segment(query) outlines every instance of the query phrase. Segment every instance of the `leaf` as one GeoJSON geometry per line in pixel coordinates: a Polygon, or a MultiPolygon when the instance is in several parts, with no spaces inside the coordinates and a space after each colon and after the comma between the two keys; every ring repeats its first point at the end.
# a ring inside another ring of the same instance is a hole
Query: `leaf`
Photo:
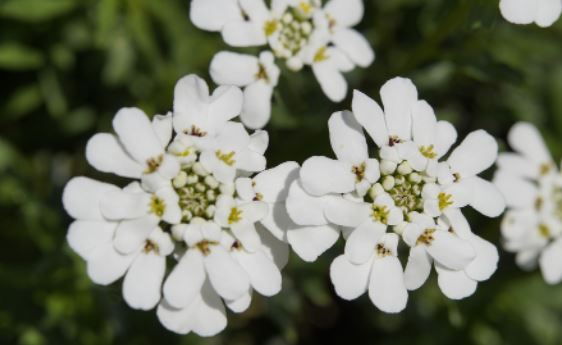
{"type": "Polygon", "coordinates": [[[71,0],[10,0],[3,2],[0,6],[0,17],[5,17],[28,22],[37,22],[46,21],[61,15],[70,11],[77,5],[77,1],[71,0]]]}
{"type": "Polygon", "coordinates": [[[0,44],[0,69],[17,70],[35,69],[41,67],[44,61],[43,56],[40,52],[32,48],[13,42],[0,44]]]}
{"type": "Polygon", "coordinates": [[[9,97],[7,102],[4,107],[3,111],[5,114],[5,118],[11,120],[22,116],[29,113],[34,110],[40,105],[42,101],[41,94],[40,90],[37,84],[33,84],[22,87],[18,89],[9,97]]]}

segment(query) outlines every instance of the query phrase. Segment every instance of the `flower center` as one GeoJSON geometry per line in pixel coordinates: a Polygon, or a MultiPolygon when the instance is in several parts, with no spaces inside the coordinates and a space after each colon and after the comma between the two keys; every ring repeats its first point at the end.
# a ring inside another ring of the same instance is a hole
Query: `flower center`
{"type": "Polygon", "coordinates": [[[209,220],[214,217],[215,207],[215,203],[218,197],[221,193],[221,189],[222,185],[214,178],[212,174],[207,173],[197,161],[183,166],[181,171],[173,182],[174,187],[179,197],[179,202],[182,212],[182,222],[189,222],[192,218],[197,217],[209,220]]]}
{"type": "Polygon", "coordinates": [[[417,172],[413,172],[408,163],[405,161],[398,165],[397,169],[394,172],[383,177],[382,182],[382,186],[387,193],[391,196],[396,206],[401,208],[405,215],[414,211],[419,212],[423,211],[423,203],[422,192],[425,182],[421,175],[417,172]]]}
{"type": "Polygon", "coordinates": [[[264,25],[265,34],[270,38],[270,45],[276,56],[280,58],[288,59],[298,54],[300,51],[308,42],[314,27],[311,15],[314,10],[314,6],[308,3],[303,2],[296,7],[289,7],[287,11],[283,14],[279,20],[274,19],[266,22],[264,25]]]}

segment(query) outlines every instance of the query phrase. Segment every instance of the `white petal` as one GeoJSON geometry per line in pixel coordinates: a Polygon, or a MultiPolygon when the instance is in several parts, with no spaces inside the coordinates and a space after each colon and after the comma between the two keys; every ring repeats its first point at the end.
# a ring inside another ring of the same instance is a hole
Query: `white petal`
{"type": "Polygon", "coordinates": [[[380,91],[381,98],[384,106],[385,116],[388,131],[389,135],[394,135],[403,140],[407,140],[411,138],[411,111],[413,106],[417,100],[418,94],[415,86],[410,79],[397,77],[390,80],[383,85],[380,91]]]}
{"type": "Polygon", "coordinates": [[[242,243],[243,247],[249,251],[253,252],[259,249],[260,243],[260,239],[255,228],[254,223],[250,224],[240,225],[235,225],[231,226],[232,234],[233,232],[234,237],[242,243]]]}
{"type": "Polygon", "coordinates": [[[273,87],[264,80],[257,80],[246,87],[244,91],[244,102],[241,114],[241,121],[249,128],[254,129],[263,128],[268,123],[271,116],[271,100],[273,92],[273,87]]]}
{"type": "Polygon", "coordinates": [[[519,177],[523,177],[531,179],[539,177],[540,172],[540,165],[539,165],[523,156],[516,153],[507,152],[499,154],[497,161],[498,170],[503,170],[507,172],[512,175],[519,177]]]}
{"type": "Polygon", "coordinates": [[[502,214],[505,209],[505,199],[496,186],[489,182],[479,177],[473,177],[468,179],[470,185],[473,190],[472,193],[472,197],[469,203],[475,210],[488,217],[496,217],[502,214]]]}
{"type": "Polygon", "coordinates": [[[248,274],[251,286],[259,293],[265,296],[272,296],[278,293],[281,289],[281,273],[277,267],[262,251],[258,251],[251,253],[242,250],[238,251],[234,250],[232,253],[233,256],[248,274]]]}
{"type": "Polygon", "coordinates": [[[377,145],[377,146],[382,147],[387,145],[389,138],[384,117],[384,113],[378,104],[374,100],[357,90],[354,90],[352,104],[353,113],[358,122],[362,125],[377,145]]]}
{"type": "Polygon", "coordinates": [[[363,0],[330,0],[325,4],[324,9],[326,12],[336,20],[337,25],[347,27],[351,27],[357,25],[361,20],[363,16],[364,11],[363,0]]]}
{"type": "Polygon", "coordinates": [[[201,336],[212,336],[217,334],[225,328],[227,323],[226,315],[223,304],[219,297],[212,289],[208,281],[203,286],[201,293],[194,302],[184,309],[176,309],[172,307],[164,300],[159,306],[157,310],[157,314],[160,321],[168,330],[181,334],[186,334],[192,331],[201,336]]]}
{"type": "Polygon", "coordinates": [[[144,168],[138,163],[132,159],[114,135],[106,133],[100,133],[93,136],[88,142],[86,148],[86,158],[89,164],[97,170],[102,172],[113,173],[120,176],[132,178],[140,178],[144,168]]]}
{"type": "Polygon", "coordinates": [[[176,83],[174,91],[174,103],[173,107],[174,111],[173,120],[174,129],[178,134],[187,131],[189,135],[193,126],[205,131],[209,131],[209,118],[208,114],[209,100],[209,90],[205,81],[196,75],[191,74],[182,78],[176,83]]]}
{"type": "Polygon", "coordinates": [[[558,239],[545,248],[540,257],[539,262],[542,273],[545,280],[548,284],[558,284],[562,279],[562,239],[558,239]]]}
{"type": "Polygon", "coordinates": [[[146,193],[133,193],[122,190],[114,190],[105,193],[100,202],[100,208],[104,217],[111,220],[116,220],[140,218],[148,213],[149,209],[149,205],[151,198],[150,194],[146,193]]]}
{"type": "Polygon", "coordinates": [[[94,283],[102,285],[108,285],[114,282],[123,276],[137,255],[137,252],[126,255],[122,255],[115,250],[112,243],[108,242],[98,247],[88,255],[87,269],[88,275],[94,283]]]}
{"type": "Polygon", "coordinates": [[[155,307],[161,299],[161,287],[165,272],[166,264],[166,258],[151,252],[146,254],[144,253],[139,254],[133,262],[125,277],[123,284],[123,296],[127,304],[134,309],[149,310],[155,307]]]}
{"type": "Polygon", "coordinates": [[[269,233],[279,240],[284,241],[286,240],[286,230],[298,227],[298,225],[293,222],[287,211],[286,206],[284,202],[275,203],[269,204],[269,211],[267,215],[260,221],[263,226],[267,229],[269,233]]]}
{"type": "Polygon", "coordinates": [[[483,130],[477,130],[469,134],[457,148],[455,148],[448,159],[451,169],[455,173],[459,173],[462,178],[476,175],[490,167],[496,160],[498,152],[498,146],[496,140],[489,134],[483,130]]]}
{"type": "Polygon", "coordinates": [[[225,300],[225,303],[229,309],[236,313],[241,313],[247,310],[251,303],[252,295],[253,291],[251,288],[247,293],[243,295],[239,298],[233,301],[225,300]]]}
{"type": "Polygon", "coordinates": [[[418,146],[425,146],[427,147],[434,144],[436,140],[436,126],[437,122],[433,108],[425,101],[421,100],[414,104],[412,111],[412,131],[413,139],[418,146]]]}
{"type": "Polygon", "coordinates": [[[334,102],[341,102],[346,96],[348,87],[345,78],[335,64],[328,59],[329,60],[314,63],[311,68],[323,91],[330,100],[334,102]]]}
{"type": "Polygon", "coordinates": [[[369,260],[373,255],[377,243],[386,230],[386,225],[380,223],[367,220],[353,231],[347,239],[345,247],[345,253],[347,260],[356,265],[362,264],[369,260]]]}
{"type": "MultiPolygon", "coordinates": [[[[275,237],[268,231],[262,227],[258,223],[257,228],[262,244],[261,248],[280,270],[285,267],[288,262],[289,256],[289,245],[285,241],[287,240],[281,240],[275,237]]],[[[282,237],[286,239],[286,236],[282,237]]]]}
{"type": "Polygon", "coordinates": [[[472,295],[476,290],[477,286],[477,282],[468,277],[464,271],[460,270],[457,271],[448,269],[436,263],[436,270],[438,274],[438,284],[444,295],[451,299],[456,300],[462,299],[472,295]]]}
{"type": "Polygon", "coordinates": [[[306,262],[314,262],[318,257],[332,246],[337,240],[339,236],[339,232],[336,227],[328,225],[316,226],[305,227],[289,230],[287,233],[287,240],[297,255],[306,262]]]}
{"type": "Polygon", "coordinates": [[[115,116],[113,120],[113,127],[118,136],[120,141],[131,156],[139,163],[145,164],[148,159],[157,157],[163,153],[160,141],[155,132],[150,121],[144,112],[137,108],[122,108],[115,116]]]}
{"type": "Polygon", "coordinates": [[[494,185],[498,188],[505,198],[505,201],[508,207],[519,208],[533,208],[539,194],[537,186],[528,180],[517,176],[503,170],[499,170],[494,177],[494,185]]]}
{"type": "Polygon", "coordinates": [[[510,145],[515,151],[520,153],[529,160],[539,164],[550,163],[552,160],[551,156],[541,135],[537,128],[532,124],[524,122],[519,122],[511,128],[508,134],[508,141],[510,145]]]}
{"type": "Polygon", "coordinates": [[[346,300],[352,300],[357,298],[366,292],[373,259],[367,261],[361,265],[356,265],[349,262],[345,255],[339,255],[332,263],[330,267],[330,277],[337,295],[346,300]]]}
{"type": "Polygon", "coordinates": [[[242,91],[238,87],[232,86],[218,86],[212,94],[208,110],[209,112],[208,116],[211,121],[214,130],[218,131],[223,128],[227,121],[228,121],[239,115],[241,112],[244,99],[242,91]]]}
{"type": "Polygon", "coordinates": [[[529,24],[533,22],[538,9],[538,2],[531,0],[500,0],[500,10],[504,18],[509,21],[516,24],[529,24]]]}
{"type": "Polygon", "coordinates": [[[249,18],[254,21],[263,21],[268,19],[269,15],[269,11],[264,1],[265,0],[239,0],[240,5],[242,10],[246,13],[249,18]]]}
{"type": "Polygon", "coordinates": [[[109,192],[119,190],[116,186],[110,184],[104,183],[85,177],[75,177],[68,182],[64,189],[62,199],[63,205],[67,213],[73,218],[81,220],[104,220],[100,210],[100,203],[104,195],[109,192]]]}
{"type": "Polygon", "coordinates": [[[212,286],[221,297],[230,300],[234,300],[242,296],[250,287],[249,279],[246,273],[239,264],[235,262],[225,250],[225,249],[219,246],[213,246],[211,249],[209,254],[204,258],[204,262],[207,273],[212,286]]]}
{"type": "Polygon", "coordinates": [[[115,248],[121,253],[128,254],[139,250],[144,244],[150,233],[154,230],[158,223],[158,218],[151,216],[145,216],[145,217],[121,221],[116,230],[114,241],[115,248]]]}
{"type": "Polygon", "coordinates": [[[358,66],[365,68],[372,64],[375,58],[375,54],[370,44],[363,35],[356,31],[351,29],[341,29],[336,31],[332,38],[335,45],[340,49],[358,66]]]}
{"type": "Polygon", "coordinates": [[[289,189],[289,194],[286,202],[287,210],[292,220],[299,225],[323,225],[328,223],[328,222],[324,215],[324,211],[328,197],[315,197],[307,193],[303,188],[301,182],[297,180],[292,183],[289,189]]]}
{"type": "Polygon", "coordinates": [[[543,27],[549,27],[557,21],[560,16],[562,12],[562,2],[558,0],[544,0],[540,2],[535,20],[538,26],[543,27]]]}
{"type": "Polygon", "coordinates": [[[70,226],[66,237],[69,245],[74,251],[84,259],[87,260],[92,252],[97,248],[106,243],[108,243],[112,240],[117,223],[113,223],[101,221],[83,221],[79,220],[73,222],[70,226]]]}
{"type": "Polygon", "coordinates": [[[166,280],[163,287],[163,293],[166,300],[169,304],[175,308],[184,308],[189,306],[198,296],[202,287],[206,277],[203,264],[203,258],[201,252],[196,249],[189,249],[182,257],[172,271],[166,280]]]}
{"type": "Polygon", "coordinates": [[[192,0],[190,8],[190,19],[195,26],[203,30],[212,31],[220,31],[226,23],[232,20],[242,20],[241,12],[238,6],[238,1],[234,0],[192,0]]]}
{"type": "Polygon", "coordinates": [[[288,195],[290,183],[298,177],[299,165],[295,162],[285,162],[273,168],[263,171],[253,178],[255,192],[262,196],[261,200],[268,202],[278,202],[285,201],[288,195]]]}
{"type": "Polygon", "coordinates": [[[263,23],[259,23],[250,21],[231,21],[225,25],[222,31],[222,37],[227,44],[234,47],[250,47],[263,45],[267,43],[267,39],[263,27],[263,23]]]}
{"type": "Polygon", "coordinates": [[[300,176],[303,186],[307,192],[314,196],[322,196],[331,193],[347,193],[355,190],[356,177],[353,173],[352,164],[320,156],[315,156],[308,159],[304,162],[300,171],[300,176]]]}
{"type": "Polygon", "coordinates": [[[479,281],[484,281],[490,278],[492,274],[496,271],[499,258],[498,250],[493,244],[477,236],[472,236],[470,242],[475,250],[476,252],[476,256],[465,268],[465,272],[469,278],[479,281]]]}
{"type": "Polygon", "coordinates": [[[259,71],[259,61],[255,56],[224,51],[221,51],[214,56],[211,62],[210,69],[210,75],[215,83],[221,85],[232,85],[242,87],[250,84],[254,82],[259,71]]]}
{"type": "Polygon", "coordinates": [[[406,306],[408,298],[408,293],[404,284],[404,278],[401,264],[397,257],[391,256],[387,256],[382,258],[376,258],[373,263],[370,277],[369,288],[369,296],[374,305],[382,311],[388,313],[397,313],[403,310],[406,306]]]}
{"type": "Polygon", "coordinates": [[[439,158],[445,155],[450,149],[452,145],[456,142],[457,138],[457,134],[456,130],[452,124],[446,121],[438,121],[436,127],[436,133],[435,148],[439,158]]]}
{"type": "Polygon", "coordinates": [[[256,130],[250,137],[250,142],[248,148],[249,149],[253,151],[262,155],[265,153],[269,144],[269,136],[267,131],[261,130],[256,130]]]}
{"type": "Polygon", "coordinates": [[[358,202],[345,199],[342,197],[333,196],[327,200],[325,210],[325,216],[331,222],[342,226],[353,227],[359,226],[360,224],[369,219],[371,212],[371,205],[364,202],[358,202]]]}
{"type": "Polygon", "coordinates": [[[411,248],[410,251],[404,274],[405,287],[409,290],[415,290],[421,287],[427,280],[430,274],[432,261],[424,246],[417,245],[411,248]]]}
{"type": "Polygon", "coordinates": [[[172,114],[168,113],[167,115],[155,115],[152,120],[152,125],[153,129],[157,136],[160,142],[163,149],[165,149],[171,141],[173,133],[173,125],[172,114]]]}
{"type": "Polygon", "coordinates": [[[433,234],[434,240],[427,248],[428,253],[432,256],[434,260],[446,267],[452,269],[463,269],[475,258],[475,252],[470,243],[446,231],[437,230],[433,234]]]}
{"type": "Polygon", "coordinates": [[[368,158],[368,152],[367,143],[361,126],[356,120],[351,112],[347,111],[333,113],[328,122],[331,146],[338,160],[346,162],[355,165],[359,165],[365,162],[368,158]]]}

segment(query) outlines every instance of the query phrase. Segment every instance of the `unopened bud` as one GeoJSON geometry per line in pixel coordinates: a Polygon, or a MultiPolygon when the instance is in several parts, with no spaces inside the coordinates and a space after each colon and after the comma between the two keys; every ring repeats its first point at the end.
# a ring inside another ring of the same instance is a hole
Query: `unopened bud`
{"type": "Polygon", "coordinates": [[[389,175],[395,172],[397,165],[395,162],[388,160],[382,160],[380,164],[380,170],[382,175],[389,175]]]}
{"type": "Polygon", "coordinates": [[[390,176],[386,176],[383,180],[382,185],[383,189],[387,191],[391,190],[395,185],[395,181],[394,177],[390,176]]]}
{"type": "Polygon", "coordinates": [[[407,161],[403,161],[398,167],[397,170],[399,174],[403,175],[407,175],[411,173],[413,171],[410,165],[407,161]]]}

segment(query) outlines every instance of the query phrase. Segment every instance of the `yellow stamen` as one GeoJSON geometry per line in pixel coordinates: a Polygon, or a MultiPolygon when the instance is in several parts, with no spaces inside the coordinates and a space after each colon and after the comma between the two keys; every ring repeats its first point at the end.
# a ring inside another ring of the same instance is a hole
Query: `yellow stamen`
{"type": "Polygon", "coordinates": [[[235,163],[236,162],[233,157],[235,156],[235,152],[233,151],[232,151],[228,153],[222,153],[222,151],[217,149],[215,153],[217,158],[222,161],[226,164],[230,166],[233,166],[235,163]]]}
{"type": "Polygon", "coordinates": [[[430,145],[428,146],[421,146],[419,149],[420,153],[425,157],[429,159],[433,159],[437,157],[437,153],[434,150],[434,145],[430,145]]]}
{"type": "Polygon", "coordinates": [[[439,193],[438,198],[438,206],[440,210],[441,211],[442,211],[446,208],[452,205],[453,203],[452,199],[452,195],[444,193],[439,193]]]}
{"type": "Polygon", "coordinates": [[[235,207],[234,206],[231,210],[231,211],[228,218],[228,224],[231,225],[238,222],[242,219],[242,211],[235,207]]]}

